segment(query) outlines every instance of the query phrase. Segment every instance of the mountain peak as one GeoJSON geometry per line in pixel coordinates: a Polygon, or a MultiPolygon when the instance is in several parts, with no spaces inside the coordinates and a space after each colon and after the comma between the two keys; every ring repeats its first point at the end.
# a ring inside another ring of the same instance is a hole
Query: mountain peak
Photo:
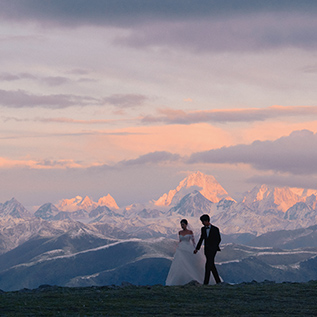
{"type": "Polygon", "coordinates": [[[213,203],[209,200],[204,197],[199,191],[196,190],[184,196],[176,206],[170,209],[170,213],[177,213],[183,216],[190,217],[197,217],[197,218],[203,214],[204,213],[210,214],[213,206],[213,203]]]}
{"type": "Polygon", "coordinates": [[[34,216],[37,217],[41,218],[45,220],[48,220],[57,215],[59,211],[56,207],[56,206],[51,203],[45,203],[44,205],[40,206],[38,210],[34,213],[34,216]]]}
{"type": "Polygon", "coordinates": [[[243,200],[243,203],[250,207],[256,204],[258,205],[257,209],[261,209],[265,208],[268,209],[272,208],[272,207],[284,212],[288,209],[295,204],[304,200],[303,196],[299,196],[303,193],[298,189],[294,189],[287,187],[275,187],[269,186],[265,184],[260,185],[262,186],[256,186],[250,191],[246,194],[243,200]]]}
{"type": "Polygon", "coordinates": [[[119,208],[114,198],[109,194],[106,196],[102,196],[104,197],[99,198],[98,203],[99,206],[106,206],[110,208],[111,209],[119,209],[119,208]]]}
{"type": "Polygon", "coordinates": [[[119,209],[119,208],[113,198],[109,193],[107,196],[101,197],[98,201],[98,203],[94,202],[89,196],[85,196],[83,199],[81,196],[77,196],[74,198],[68,199],[64,199],[59,201],[56,206],[59,210],[70,212],[79,211],[77,210],[83,209],[87,211],[91,211],[99,206],[106,206],[111,209],[119,209]]]}
{"type": "Polygon", "coordinates": [[[170,190],[168,194],[165,194],[156,201],[154,201],[155,205],[160,206],[168,206],[172,204],[176,204],[187,194],[196,190],[200,192],[203,196],[212,202],[217,203],[224,198],[228,199],[233,200],[228,194],[226,190],[218,183],[214,176],[210,175],[206,175],[198,171],[189,175],[184,179],[180,182],[176,189],[170,190]]]}
{"type": "Polygon", "coordinates": [[[1,215],[4,216],[11,216],[15,218],[27,218],[31,216],[28,210],[19,202],[14,198],[12,198],[12,199],[8,201],[1,205],[0,212],[1,215]]]}
{"type": "Polygon", "coordinates": [[[85,196],[85,197],[78,205],[83,209],[88,209],[92,207],[96,207],[97,204],[94,202],[87,196],[85,196]]]}
{"type": "Polygon", "coordinates": [[[80,196],[76,196],[75,198],[67,199],[60,200],[57,204],[57,208],[63,211],[66,211],[71,212],[76,211],[80,209],[88,209],[94,207],[96,207],[96,203],[95,203],[87,196],[84,198],[80,196]]]}

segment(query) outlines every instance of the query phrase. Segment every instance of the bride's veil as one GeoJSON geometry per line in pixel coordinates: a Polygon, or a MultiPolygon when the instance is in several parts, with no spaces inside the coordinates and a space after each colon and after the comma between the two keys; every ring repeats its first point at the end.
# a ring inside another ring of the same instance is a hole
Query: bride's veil
{"type": "Polygon", "coordinates": [[[189,222],[188,221],[187,228],[187,229],[193,232],[192,236],[193,234],[192,241],[195,246],[195,239],[194,230],[192,226],[191,226],[189,222]]]}

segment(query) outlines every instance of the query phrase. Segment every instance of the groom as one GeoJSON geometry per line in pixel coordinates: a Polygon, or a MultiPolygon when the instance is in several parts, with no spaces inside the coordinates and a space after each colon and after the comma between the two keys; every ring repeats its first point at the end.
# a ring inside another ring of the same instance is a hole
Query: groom
{"type": "Polygon", "coordinates": [[[219,229],[211,224],[209,215],[205,214],[200,217],[201,222],[205,226],[201,228],[201,235],[193,254],[196,254],[200,248],[204,239],[204,251],[206,258],[205,272],[204,285],[208,285],[210,277],[210,272],[212,272],[215,280],[218,285],[221,281],[216,268],[214,261],[217,251],[220,251],[219,245],[221,240],[219,229]]]}

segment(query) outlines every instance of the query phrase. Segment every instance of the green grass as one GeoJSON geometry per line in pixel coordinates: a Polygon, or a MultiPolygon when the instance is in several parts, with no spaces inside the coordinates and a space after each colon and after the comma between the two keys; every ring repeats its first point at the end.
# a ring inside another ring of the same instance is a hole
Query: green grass
{"type": "Polygon", "coordinates": [[[317,316],[317,280],[307,283],[253,283],[233,285],[218,285],[212,286],[190,285],[174,287],[158,286],[94,287],[71,288],[51,286],[43,287],[33,290],[25,290],[0,293],[0,316],[317,316]]]}

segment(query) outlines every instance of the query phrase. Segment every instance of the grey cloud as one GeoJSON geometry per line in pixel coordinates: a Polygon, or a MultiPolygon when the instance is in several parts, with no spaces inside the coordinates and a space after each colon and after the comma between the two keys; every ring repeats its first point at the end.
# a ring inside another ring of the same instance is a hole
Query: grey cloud
{"type": "Polygon", "coordinates": [[[50,86],[59,86],[64,84],[70,81],[68,78],[60,76],[49,76],[51,77],[46,77],[42,79],[44,82],[50,86]]]}
{"type": "Polygon", "coordinates": [[[47,108],[56,109],[64,108],[74,106],[85,106],[95,104],[99,104],[100,101],[94,98],[85,96],[80,96],[63,94],[51,95],[36,95],[30,94],[22,90],[12,91],[0,90],[0,105],[7,107],[15,108],[32,107],[43,107],[47,108]]]}
{"type": "Polygon", "coordinates": [[[19,76],[7,73],[3,73],[1,74],[0,75],[0,80],[5,81],[12,81],[19,80],[20,78],[19,76]]]}
{"type": "Polygon", "coordinates": [[[129,45],[136,48],[161,46],[176,47],[197,53],[230,51],[233,50],[240,52],[249,51],[260,51],[270,49],[277,49],[283,47],[296,47],[306,49],[315,49],[317,46],[317,34],[313,31],[317,28],[316,15],[301,16],[299,13],[290,13],[289,17],[286,14],[274,13],[270,16],[258,13],[250,16],[246,16],[226,17],[225,20],[220,17],[210,19],[208,18],[198,21],[191,20],[181,22],[175,21],[164,23],[152,23],[145,28],[144,26],[137,27],[127,35],[118,38],[114,41],[119,44],[129,45]]]}
{"type": "Polygon", "coordinates": [[[31,74],[27,73],[20,73],[16,74],[10,73],[1,73],[0,76],[0,80],[5,81],[14,81],[24,79],[31,79],[36,80],[39,79],[35,76],[31,74]]]}
{"type": "Polygon", "coordinates": [[[268,0],[264,1],[258,0],[200,0],[199,2],[195,0],[189,0],[185,1],[181,0],[111,0],[92,0],[88,1],[84,0],[48,0],[44,1],[40,0],[30,0],[26,1],[14,0],[2,0],[2,6],[0,16],[5,19],[18,20],[37,20],[46,23],[48,22],[65,25],[82,25],[84,24],[125,26],[129,24],[143,24],[143,20],[168,20],[172,21],[193,18],[216,16],[220,15],[224,16],[236,14],[249,14],[253,12],[287,12],[291,11],[302,12],[311,12],[316,11],[317,5],[315,1],[307,0],[296,1],[292,0],[268,0]]]}
{"type": "Polygon", "coordinates": [[[169,124],[191,124],[205,122],[221,123],[234,122],[242,122],[265,121],[265,120],[283,117],[304,116],[312,117],[317,115],[317,106],[273,106],[266,108],[258,108],[230,110],[218,110],[186,112],[182,110],[160,109],[158,116],[146,116],[141,119],[143,123],[153,123],[157,122],[169,124]]]}
{"type": "MultiPolygon", "coordinates": [[[[121,123],[128,120],[123,119],[91,119],[87,120],[70,118],[66,117],[44,117],[24,118],[12,117],[5,116],[1,116],[0,118],[5,122],[15,121],[16,122],[31,122],[54,123],[68,124],[89,125],[112,125],[117,123],[121,123]]],[[[143,135],[147,133],[142,133],[120,132],[111,133],[99,132],[94,132],[94,134],[113,135],[143,135]]],[[[85,134],[93,134],[92,132],[86,131],[85,134]]],[[[129,123],[132,119],[128,119],[129,123]]],[[[134,120],[137,121],[137,118],[134,120]]]]}
{"type": "Polygon", "coordinates": [[[256,141],[249,145],[239,145],[202,152],[195,153],[190,156],[187,162],[192,164],[195,163],[219,163],[240,164],[238,163],[248,164],[259,170],[269,170],[277,172],[308,175],[317,173],[317,134],[307,130],[293,132],[288,136],[280,138],[274,141],[256,141]]]}
{"type": "Polygon", "coordinates": [[[123,166],[121,165],[128,166],[134,165],[155,164],[179,161],[181,158],[181,156],[177,154],[173,154],[169,152],[163,151],[158,151],[150,153],[141,156],[136,159],[126,160],[122,161],[118,163],[118,166],[123,166]]]}
{"type": "Polygon", "coordinates": [[[140,106],[144,104],[148,99],[147,97],[142,95],[136,94],[115,94],[104,98],[103,101],[105,104],[109,104],[120,108],[127,108],[140,106]]]}
{"type": "Polygon", "coordinates": [[[66,0],[30,0],[26,1],[12,0],[3,0],[0,15],[2,19],[12,20],[18,23],[25,21],[36,21],[44,25],[53,26],[75,27],[85,25],[110,26],[129,29],[131,33],[123,38],[118,38],[115,42],[136,47],[154,46],[158,45],[163,46],[186,48],[197,52],[233,50],[241,51],[252,50],[259,50],[282,47],[288,47],[315,48],[317,43],[316,24],[317,2],[310,0],[295,1],[291,0],[226,0],[191,0],[187,1],[179,0],[106,0],[66,0]]]}
{"type": "Polygon", "coordinates": [[[0,76],[0,80],[5,81],[15,81],[25,79],[30,79],[39,82],[44,83],[50,86],[58,86],[66,83],[70,81],[70,79],[65,77],[59,76],[54,76],[42,77],[33,75],[29,73],[19,73],[15,74],[9,73],[1,73],[0,76]]]}
{"type": "Polygon", "coordinates": [[[87,75],[91,73],[92,72],[86,69],[76,68],[78,69],[73,69],[67,72],[70,74],[81,75],[87,75]]]}

